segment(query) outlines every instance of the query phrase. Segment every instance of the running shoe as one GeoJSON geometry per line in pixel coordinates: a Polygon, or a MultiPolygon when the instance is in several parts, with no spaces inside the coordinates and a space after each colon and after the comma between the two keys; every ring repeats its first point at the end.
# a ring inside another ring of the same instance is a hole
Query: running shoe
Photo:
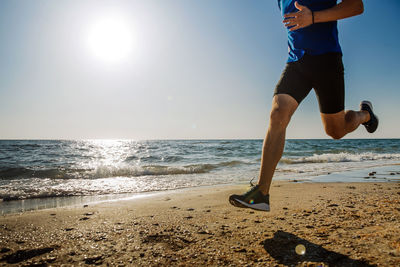
{"type": "Polygon", "coordinates": [[[241,195],[232,195],[229,197],[229,201],[233,206],[243,208],[250,208],[255,210],[264,211],[270,211],[269,196],[268,194],[264,195],[260,190],[258,185],[254,186],[250,189],[250,190],[245,193],[241,195]]]}
{"type": "Polygon", "coordinates": [[[370,115],[370,120],[367,122],[363,123],[363,124],[368,132],[371,133],[375,132],[378,126],[379,122],[378,117],[373,113],[373,109],[372,104],[370,101],[362,101],[360,105],[362,111],[363,110],[368,111],[370,115]]]}

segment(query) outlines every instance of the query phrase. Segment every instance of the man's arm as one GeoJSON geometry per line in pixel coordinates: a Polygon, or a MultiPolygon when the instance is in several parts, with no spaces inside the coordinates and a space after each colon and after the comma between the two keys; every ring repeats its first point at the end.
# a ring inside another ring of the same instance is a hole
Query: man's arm
{"type": "Polygon", "coordinates": [[[295,2],[295,6],[300,11],[293,13],[289,13],[284,15],[285,18],[283,22],[286,27],[291,27],[290,30],[291,31],[306,27],[314,23],[319,23],[324,22],[335,21],[346,18],[358,15],[363,13],[364,9],[362,0],[342,0],[342,2],[331,8],[319,11],[312,12],[310,9],[295,2]]]}

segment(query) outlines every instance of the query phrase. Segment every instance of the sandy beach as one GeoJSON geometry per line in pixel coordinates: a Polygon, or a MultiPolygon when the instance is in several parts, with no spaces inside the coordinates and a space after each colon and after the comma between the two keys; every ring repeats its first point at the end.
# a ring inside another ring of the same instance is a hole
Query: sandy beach
{"type": "Polygon", "coordinates": [[[400,266],[400,183],[300,183],[276,181],[272,185],[271,198],[272,212],[260,212],[232,207],[226,199],[230,194],[242,192],[247,189],[247,185],[216,186],[182,190],[135,199],[108,202],[75,207],[67,207],[4,215],[0,217],[0,265],[36,266],[81,265],[156,266],[297,266],[400,266]],[[305,255],[296,254],[296,245],[304,245],[305,255]]]}

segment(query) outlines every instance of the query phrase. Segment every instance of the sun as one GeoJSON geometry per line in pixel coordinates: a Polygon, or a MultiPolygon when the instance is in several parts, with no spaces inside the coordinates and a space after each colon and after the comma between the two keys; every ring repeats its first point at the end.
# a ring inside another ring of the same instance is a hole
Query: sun
{"type": "Polygon", "coordinates": [[[98,59],[108,62],[119,62],[127,59],[127,57],[131,54],[133,43],[132,28],[127,21],[124,21],[123,18],[114,16],[115,17],[105,17],[94,22],[89,26],[87,37],[87,46],[90,52],[98,59]]]}

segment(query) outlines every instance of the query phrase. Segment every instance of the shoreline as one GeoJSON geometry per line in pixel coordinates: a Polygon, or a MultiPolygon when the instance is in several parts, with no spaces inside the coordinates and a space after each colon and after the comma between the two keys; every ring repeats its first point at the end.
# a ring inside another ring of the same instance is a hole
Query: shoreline
{"type": "MultiPolygon", "coordinates": [[[[20,213],[36,210],[49,209],[61,207],[71,207],[80,205],[100,203],[104,202],[140,198],[148,196],[156,196],[160,194],[178,193],[198,188],[207,188],[211,189],[215,187],[222,187],[240,185],[247,185],[249,182],[232,183],[208,185],[189,187],[158,191],[154,191],[131,193],[100,195],[78,196],[41,197],[18,200],[10,200],[4,201],[0,199],[0,215],[20,213]]],[[[400,182],[400,164],[389,164],[391,165],[378,166],[365,169],[346,170],[344,171],[320,175],[312,176],[309,178],[295,176],[291,179],[277,176],[273,181],[308,183],[343,183],[354,182],[358,183],[371,182],[387,182],[392,183],[400,182]],[[374,172],[374,175],[368,175],[374,172]]]]}
{"type": "Polygon", "coordinates": [[[258,266],[273,265],[280,266],[302,264],[306,266],[331,265],[339,263],[343,266],[354,264],[361,266],[395,266],[400,264],[400,208],[400,184],[383,182],[345,183],[296,183],[284,181],[273,181],[271,189],[271,212],[260,212],[232,207],[228,202],[228,196],[233,193],[240,193],[247,189],[248,185],[233,185],[208,188],[195,188],[146,197],[93,204],[32,211],[18,214],[8,214],[0,217],[0,265],[7,264],[25,265],[34,264],[74,265],[95,264],[118,264],[146,266],[187,265],[199,266],[244,265],[249,264],[258,266]],[[297,255],[294,249],[299,243],[306,247],[305,255],[297,255]]]}

